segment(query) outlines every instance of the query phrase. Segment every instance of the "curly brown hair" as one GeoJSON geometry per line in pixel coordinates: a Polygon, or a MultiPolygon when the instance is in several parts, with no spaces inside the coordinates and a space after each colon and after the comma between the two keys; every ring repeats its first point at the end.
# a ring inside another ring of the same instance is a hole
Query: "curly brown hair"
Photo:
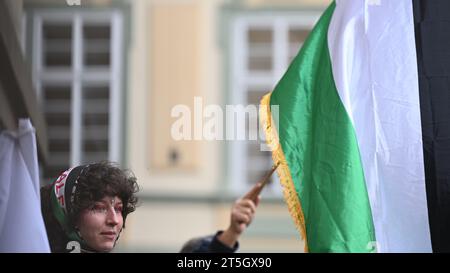
{"type": "MultiPolygon", "coordinates": [[[[116,196],[121,199],[123,206],[122,214],[123,218],[123,228],[125,228],[125,221],[128,214],[135,211],[138,201],[136,194],[139,190],[136,178],[132,172],[128,170],[122,170],[115,163],[104,161],[99,163],[89,164],[84,172],[79,176],[76,191],[73,197],[72,209],[72,213],[68,218],[71,225],[75,225],[81,212],[86,209],[93,207],[96,202],[107,196],[116,196]]],[[[53,184],[41,187],[41,207],[52,252],[66,252],[66,245],[69,240],[62,227],[61,227],[53,214],[51,202],[51,195],[53,184]]]]}
{"type": "Polygon", "coordinates": [[[111,197],[116,196],[120,198],[123,204],[123,209],[122,213],[125,227],[125,220],[127,215],[132,212],[135,211],[138,200],[137,196],[135,194],[139,190],[136,177],[128,170],[122,170],[110,162],[99,162],[88,166],[86,172],[78,178],[77,188],[72,206],[74,212],[72,221],[76,222],[80,213],[85,209],[93,207],[94,203],[107,196],[111,197]]]}

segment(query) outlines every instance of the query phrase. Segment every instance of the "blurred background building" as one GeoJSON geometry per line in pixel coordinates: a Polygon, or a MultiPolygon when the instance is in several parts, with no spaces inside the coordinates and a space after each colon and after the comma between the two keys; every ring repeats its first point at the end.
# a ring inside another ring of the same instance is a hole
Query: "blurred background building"
{"type": "MultiPolygon", "coordinates": [[[[264,94],[271,91],[297,53],[306,37],[330,0],[23,0],[1,0],[0,8],[1,32],[0,56],[1,60],[1,129],[13,128],[15,117],[30,116],[37,132],[41,162],[42,184],[49,183],[70,166],[107,159],[118,162],[135,173],[141,187],[139,209],[129,217],[117,251],[132,252],[177,252],[185,241],[193,237],[209,234],[228,226],[231,204],[241,196],[270,169],[272,162],[270,152],[261,152],[260,145],[264,141],[214,140],[175,141],[171,136],[171,126],[176,120],[170,113],[175,105],[186,105],[193,109],[195,96],[201,98],[204,106],[215,104],[225,109],[226,105],[257,105],[264,94]]],[[[274,174],[271,184],[264,190],[255,220],[241,239],[241,252],[303,252],[303,244],[284,203],[280,184],[274,174]]]]}

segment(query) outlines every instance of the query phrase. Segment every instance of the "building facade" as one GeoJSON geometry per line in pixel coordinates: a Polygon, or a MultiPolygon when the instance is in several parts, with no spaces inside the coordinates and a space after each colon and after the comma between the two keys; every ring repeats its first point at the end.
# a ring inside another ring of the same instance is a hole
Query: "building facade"
{"type": "MultiPolygon", "coordinates": [[[[297,53],[312,27],[330,1],[296,0],[273,1],[265,0],[134,0],[130,1],[98,0],[94,1],[36,0],[24,0],[24,51],[33,75],[33,85],[47,125],[49,158],[42,168],[43,183],[48,183],[61,171],[72,165],[107,159],[118,162],[134,172],[140,184],[140,207],[129,217],[117,251],[144,252],[177,252],[189,238],[209,234],[228,226],[231,204],[241,196],[269,170],[272,164],[270,152],[263,149],[264,139],[259,129],[248,125],[258,123],[246,112],[247,106],[256,106],[263,95],[271,91],[297,53]],[[183,138],[179,141],[174,135],[174,125],[180,117],[175,109],[185,109],[191,120],[183,138]],[[214,118],[225,123],[235,120],[238,125],[215,130],[215,137],[209,139],[205,132],[214,118]],[[245,132],[242,140],[234,131],[228,135],[230,128],[245,132]],[[226,113],[227,106],[236,110],[231,116],[226,113]]],[[[254,221],[242,237],[240,252],[303,252],[303,244],[284,203],[279,182],[275,175],[264,192],[254,221]]]]}

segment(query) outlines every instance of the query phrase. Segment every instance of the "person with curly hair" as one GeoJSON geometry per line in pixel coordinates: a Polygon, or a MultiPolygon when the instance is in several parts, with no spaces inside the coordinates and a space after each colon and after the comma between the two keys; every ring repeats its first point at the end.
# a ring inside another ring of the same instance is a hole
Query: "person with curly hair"
{"type": "MultiPolygon", "coordinates": [[[[139,189],[136,178],[130,171],[122,170],[113,163],[105,161],[99,163],[77,166],[62,173],[54,183],[41,188],[41,208],[46,228],[50,246],[52,252],[109,252],[113,250],[125,225],[127,215],[135,210],[138,200],[136,194],[139,189]]],[[[238,239],[253,220],[260,198],[259,194],[276,168],[275,166],[261,183],[257,183],[245,196],[239,199],[233,204],[230,215],[230,226],[225,230],[216,232],[215,234],[191,239],[184,244],[180,252],[192,252],[196,253],[207,252],[229,253],[238,251],[239,246],[238,239]]]]}
{"type": "Polygon", "coordinates": [[[52,252],[109,252],[113,250],[125,225],[127,215],[135,210],[138,200],[136,194],[139,189],[136,178],[131,172],[121,169],[110,162],[102,162],[78,166],[63,172],[55,182],[41,188],[41,206],[50,246],[52,252]]]}

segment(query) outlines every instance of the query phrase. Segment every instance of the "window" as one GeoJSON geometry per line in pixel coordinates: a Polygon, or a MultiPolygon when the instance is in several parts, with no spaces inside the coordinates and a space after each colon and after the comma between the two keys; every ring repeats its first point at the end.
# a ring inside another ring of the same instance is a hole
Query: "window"
{"type": "MultiPolygon", "coordinates": [[[[300,12],[296,13],[280,12],[278,13],[237,16],[232,23],[230,79],[231,93],[231,101],[233,105],[239,104],[248,105],[259,105],[261,97],[272,90],[298,52],[313,26],[321,14],[314,12],[300,12]]],[[[250,186],[258,181],[270,170],[273,163],[270,151],[262,151],[261,146],[264,142],[265,138],[256,140],[231,141],[231,153],[229,157],[229,164],[231,168],[231,187],[236,192],[246,191],[250,186]]],[[[281,189],[278,185],[278,178],[275,174],[270,183],[263,193],[270,196],[281,196],[281,189]]],[[[246,127],[247,133],[252,128],[246,127]]]]}
{"type": "Polygon", "coordinates": [[[121,149],[121,114],[122,64],[122,14],[115,10],[105,11],[59,10],[42,10],[32,13],[33,27],[33,74],[40,103],[45,114],[48,127],[49,159],[42,175],[45,181],[51,181],[63,171],[71,166],[102,160],[111,160],[120,163],[121,149]]]}

